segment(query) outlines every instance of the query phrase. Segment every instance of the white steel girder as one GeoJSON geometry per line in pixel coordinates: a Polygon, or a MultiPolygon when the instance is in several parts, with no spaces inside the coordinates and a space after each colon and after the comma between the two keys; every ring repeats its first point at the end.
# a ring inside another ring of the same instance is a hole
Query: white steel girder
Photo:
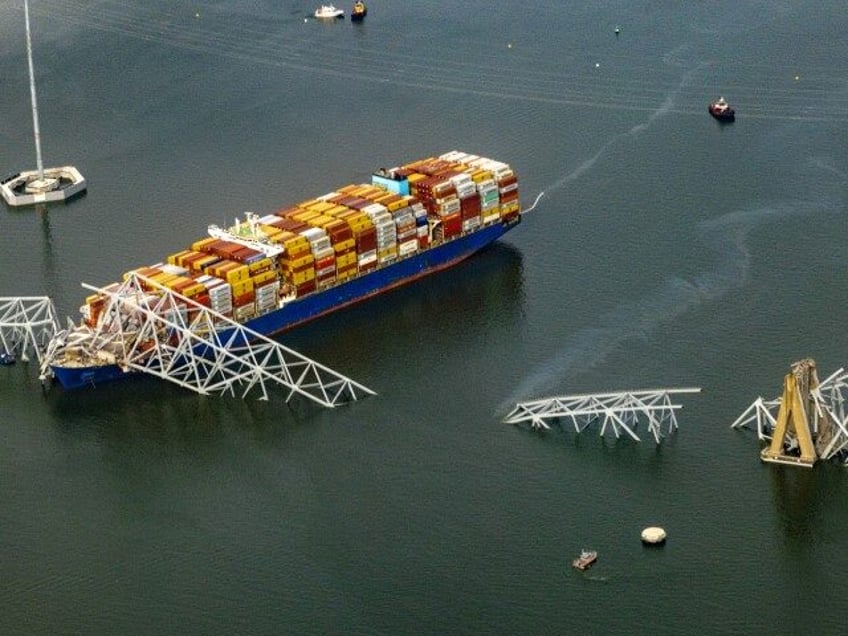
{"type": "MultiPolygon", "coordinates": [[[[814,437],[818,435],[821,422],[826,419],[832,424],[830,428],[831,434],[825,445],[817,444],[818,458],[827,460],[838,456],[848,463],[848,413],[845,406],[848,401],[848,375],[843,368],[840,368],[809,392],[814,406],[807,418],[814,437]]],[[[782,399],[765,400],[759,396],[730,426],[735,429],[746,428],[755,423],[758,437],[762,441],[768,442],[772,439],[782,399]]]]}
{"type": "Polygon", "coordinates": [[[3,351],[19,355],[23,361],[28,360],[28,353],[34,353],[39,361],[48,344],[59,330],[59,325],[52,300],[48,297],[0,297],[0,346],[3,351]]]}
{"type": "Polygon", "coordinates": [[[79,338],[90,354],[99,349],[110,349],[120,367],[150,374],[201,394],[228,392],[235,396],[237,387],[243,398],[255,386],[262,391],[261,399],[268,400],[267,385],[279,385],[289,389],[287,401],[296,393],[329,408],[356,399],[361,395],[374,395],[372,390],[293,350],[151,280],[133,272],[117,287],[99,288],[83,284],[84,288],[109,296],[97,328],[90,328],[82,335],[78,329],[61,335],[65,339],[79,338]]]}
{"type": "Polygon", "coordinates": [[[658,445],[663,437],[663,425],[667,426],[665,434],[669,435],[678,427],[674,411],[683,407],[679,404],[672,403],[671,396],[675,394],[700,392],[701,388],[672,388],[664,389],[629,391],[554,397],[518,403],[503,421],[514,424],[529,423],[535,429],[550,429],[552,424],[561,420],[570,420],[576,432],[582,432],[591,424],[600,422],[599,434],[603,437],[610,429],[617,439],[623,432],[636,441],[641,441],[634,429],[642,417],[647,423],[648,429],[658,445]]]}

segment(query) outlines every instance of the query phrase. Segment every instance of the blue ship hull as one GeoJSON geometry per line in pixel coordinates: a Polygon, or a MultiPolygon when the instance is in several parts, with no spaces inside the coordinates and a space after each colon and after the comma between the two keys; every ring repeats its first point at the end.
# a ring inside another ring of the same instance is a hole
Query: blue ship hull
{"type": "MultiPolygon", "coordinates": [[[[246,322],[244,326],[263,335],[275,334],[353,304],[452,266],[493,242],[520,222],[520,216],[509,222],[497,223],[402,259],[392,264],[354,278],[325,290],[310,294],[287,303],[281,308],[246,322]]],[[[117,364],[85,367],[51,367],[55,377],[64,388],[70,390],[94,386],[130,376],[133,372],[125,372],[117,364]]]]}

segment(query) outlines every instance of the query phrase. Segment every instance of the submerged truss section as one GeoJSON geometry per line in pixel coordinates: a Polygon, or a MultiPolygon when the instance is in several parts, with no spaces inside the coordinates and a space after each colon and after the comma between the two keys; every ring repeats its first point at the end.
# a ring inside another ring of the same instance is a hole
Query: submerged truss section
{"type": "Polygon", "coordinates": [[[101,289],[83,284],[86,288],[109,297],[96,328],[83,326],[61,334],[57,348],[74,347],[86,360],[99,359],[116,364],[125,371],[138,371],[161,378],[200,394],[227,393],[244,397],[252,389],[261,390],[261,399],[268,399],[268,387],[276,385],[288,389],[287,402],[297,393],[328,408],[374,394],[372,390],[291,349],[153,281],[132,272],[122,284],[101,289]]]}
{"type": "Polygon", "coordinates": [[[618,438],[624,433],[636,441],[641,441],[635,430],[640,421],[646,422],[648,429],[658,445],[664,435],[670,435],[678,426],[674,412],[683,406],[672,402],[672,395],[687,393],[699,393],[701,388],[669,388],[665,389],[630,391],[554,397],[518,403],[505,419],[505,423],[520,424],[529,424],[535,429],[549,430],[554,424],[562,425],[564,421],[571,421],[576,432],[580,433],[593,424],[599,424],[601,437],[610,431],[618,438]]]}
{"type": "Polygon", "coordinates": [[[817,378],[815,362],[811,358],[792,363],[790,372],[784,377],[784,392],[780,398],[769,400],[758,397],[730,426],[735,429],[755,427],[759,439],[767,444],[761,451],[761,460],[768,462],[811,467],[819,459],[828,460],[836,458],[848,464],[848,374],[841,368],[820,383],[817,378]]]}
{"type": "Polygon", "coordinates": [[[52,299],[48,297],[0,297],[0,350],[20,357],[25,362],[30,354],[34,354],[40,362],[49,343],[60,329],[52,299]]]}

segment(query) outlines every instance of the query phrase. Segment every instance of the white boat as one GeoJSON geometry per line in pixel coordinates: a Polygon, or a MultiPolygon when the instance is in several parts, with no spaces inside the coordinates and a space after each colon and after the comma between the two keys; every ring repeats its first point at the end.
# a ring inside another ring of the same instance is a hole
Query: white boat
{"type": "Polygon", "coordinates": [[[335,6],[331,4],[329,5],[323,5],[315,11],[314,16],[320,19],[330,19],[343,18],[344,14],[344,11],[335,7],[335,6]]]}

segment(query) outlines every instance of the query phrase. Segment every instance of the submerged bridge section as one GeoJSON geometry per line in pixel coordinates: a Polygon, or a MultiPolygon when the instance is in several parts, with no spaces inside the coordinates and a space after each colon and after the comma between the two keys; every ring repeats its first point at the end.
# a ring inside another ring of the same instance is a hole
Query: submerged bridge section
{"type": "Polygon", "coordinates": [[[783,394],[780,398],[769,400],[758,397],[737,419],[730,427],[737,429],[755,427],[760,440],[767,443],[761,452],[761,460],[765,462],[812,467],[816,461],[837,458],[848,464],[848,374],[841,368],[822,381],[818,381],[815,360],[805,359],[793,363],[789,372],[784,378],[783,394]]]}
{"type": "Polygon", "coordinates": [[[109,297],[103,309],[104,315],[96,328],[85,327],[61,333],[49,355],[55,356],[70,346],[86,359],[102,359],[104,355],[124,370],[147,373],[201,394],[222,393],[245,396],[253,389],[261,392],[261,399],[268,399],[268,388],[278,386],[288,390],[287,401],[298,394],[328,408],[374,394],[372,390],[293,350],[147,278],[132,272],[122,284],[107,288],[83,287],[109,297]]]}
{"type": "Polygon", "coordinates": [[[54,306],[50,297],[0,297],[0,351],[13,354],[26,361],[32,353],[40,362],[49,342],[60,329],[54,306]]]}
{"type": "Polygon", "coordinates": [[[635,441],[641,441],[635,431],[640,421],[644,421],[658,445],[665,434],[670,435],[678,426],[674,412],[683,406],[672,401],[672,396],[687,393],[699,393],[701,388],[667,388],[663,389],[616,392],[554,397],[518,403],[504,420],[508,424],[529,424],[535,429],[549,430],[555,424],[562,425],[562,421],[570,421],[576,432],[580,433],[593,424],[599,425],[601,437],[610,431],[618,438],[625,433],[635,441]]]}

